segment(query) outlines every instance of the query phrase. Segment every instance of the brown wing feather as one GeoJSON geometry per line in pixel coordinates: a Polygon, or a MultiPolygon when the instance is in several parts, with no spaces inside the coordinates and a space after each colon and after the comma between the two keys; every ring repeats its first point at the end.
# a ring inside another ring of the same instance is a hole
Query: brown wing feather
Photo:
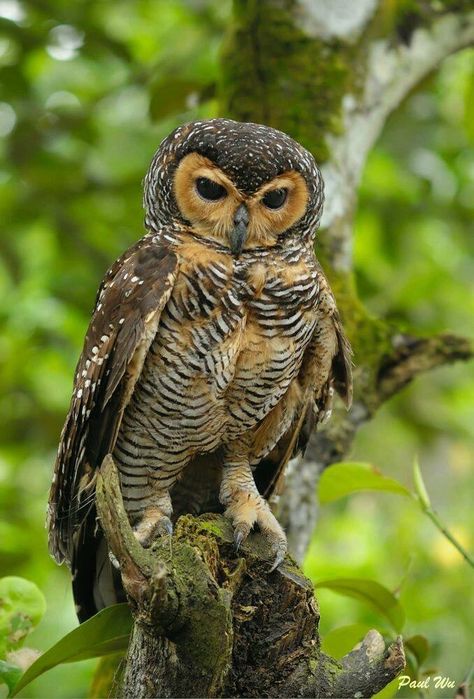
{"type": "Polygon", "coordinates": [[[348,411],[352,404],[353,393],[352,370],[352,349],[348,339],[345,334],[337,311],[332,315],[338,344],[338,349],[332,364],[332,374],[334,382],[334,387],[344,402],[348,411]]]}
{"type": "Polygon", "coordinates": [[[320,316],[312,339],[306,350],[300,371],[295,380],[299,385],[300,390],[292,394],[300,396],[297,406],[287,406],[294,411],[294,418],[290,427],[283,435],[272,450],[256,467],[255,478],[260,491],[267,499],[279,491],[286,467],[290,459],[305,451],[311,433],[315,427],[325,419],[331,409],[335,388],[349,410],[352,400],[352,352],[350,344],[344,333],[333,295],[321,270],[318,312],[320,316]]]}
{"type": "Polygon", "coordinates": [[[141,371],[146,353],[157,330],[160,314],[170,295],[176,272],[177,258],[169,249],[146,236],[117,260],[106,275],[99,290],[97,301],[77,367],[71,404],[61,436],[48,505],[49,546],[52,554],[58,562],[71,561],[74,536],[87,514],[87,505],[93,500],[95,473],[104,456],[113,449],[123,412],[141,371]]]}

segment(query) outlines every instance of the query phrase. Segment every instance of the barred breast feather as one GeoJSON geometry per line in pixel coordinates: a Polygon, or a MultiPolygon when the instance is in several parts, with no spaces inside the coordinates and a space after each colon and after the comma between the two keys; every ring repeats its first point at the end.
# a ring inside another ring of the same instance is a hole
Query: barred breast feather
{"type": "MultiPolygon", "coordinates": [[[[314,408],[314,387],[322,380],[326,384],[333,358],[338,352],[338,326],[330,306],[330,292],[309,251],[246,255],[237,260],[200,244],[181,240],[178,247],[178,271],[172,292],[161,315],[157,333],[151,345],[133,395],[126,409],[114,452],[121,475],[125,503],[131,516],[142,511],[147,501],[152,502],[156,487],[170,488],[188,465],[193,471],[187,479],[201,480],[207,477],[206,468],[192,469],[194,457],[213,452],[231,441],[252,434],[251,462],[258,473],[258,463],[274,449],[281,437],[292,428],[300,412],[314,408]],[[306,366],[303,376],[299,375],[307,348],[315,360],[312,373],[306,366]]],[[[174,487],[175,499],[181,500],[179,511],[187,510],[178,484],[174,487]]],[[[330,392],[328,389],[317,413],[328,411],[330,392]]],[[[200,511],[199,503],[191,509],[200,511]]]]}

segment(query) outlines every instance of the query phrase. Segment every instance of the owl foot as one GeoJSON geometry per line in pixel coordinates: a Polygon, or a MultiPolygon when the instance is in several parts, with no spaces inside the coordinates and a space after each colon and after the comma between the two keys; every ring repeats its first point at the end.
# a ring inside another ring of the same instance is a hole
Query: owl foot
{"type": "Polygon", "coordinates": [[[171,537],[173,530],[173,526],[170,518],[157,508],[153,507],[146,510],[142,518],[134,528],[134,534],[140,544],[145,548],[149,548],[158,537],[167,536],[171,537]]]}
{"type": "Polygon", "coordinates": [[[237,550],[247,538],[254,525],[258,525],[264,537],[268,542],[275,557],[269,572],[275,570],[284,560],[287,550],[287,541],[286,536],[281,526],[272,512],[267,502],[261,495],[241,490],[233,493],[224,515],[231,520],[234,528],[234,541],[237,550]]]}

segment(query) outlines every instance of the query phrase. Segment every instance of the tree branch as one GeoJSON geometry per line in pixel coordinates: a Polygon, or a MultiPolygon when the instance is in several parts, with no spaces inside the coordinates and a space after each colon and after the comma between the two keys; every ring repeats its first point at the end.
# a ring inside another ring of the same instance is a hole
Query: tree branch
{"type": "Polygon", "coordinates": [[[395,333],[387,327],[391,351],[381,355],[374,367],[376,371],[369,371],[363,366],[355,368],[356,390],[354,404],[348,414],[340,403],[336,406],[331,420],[317,432],[312,434],[307,449],[305,459],[297,459],[290,463],[287,473],[284,495],[279,506],[279,517],[286,528],[290,551],[300,563],[303,559],[317,520],[318,510],[316,488],[321,473],[329,465],[342,460],[349,451],[357,430],[374,415],[375,411],[387,400],[405,387],[421,373],[459,361],[468,361],[474,357],[474,347],[472,341],[466,338],[448,334],[442,334],[429,338],[418,338],[405,334],[395,333]]]}
{"type": "Polygon", "coordinates": [[[185,516],[178,520],[172,542],[160,540],[149,550],[143,550],[134,537],[123,505],[118,474],[112,459],[109,455],[101,467],[97,485],[97,510],[110,548],[120,564],[123,584],[131,605],[134,622],[120,696],[140,699],[147,697],[200,696],[252,697],[269,696],[336,697],[370,696],[396,676],[405,665],[401,641],[386,650],[382,637],[375,630],[369,633],[360,646],[338,662],[320,652],[318,627],[319,613],[311,584],[289,558],[276,572],[268,573],[271,554],[262,536],[255,533],[243,547],[243,555],[235,553],[230,523],[221,515],[185,516]]]}
{"type": "Polygon", "coordinates": [[[378,374],[377,386],[378,399],[381,404],[403,388],[421,373],[461,360],[466,361],[474,357],[474,349],[473,342],[467,338],[447,334],[443,334],[428,338],[418,338],[408,335],[400,334],[393,337],[394,353],[381,362],[378,374]]]}
{"type": "MultiPolygon", "coordinates": [[[[382,3],[369,25],[359,24],[357,56],[353,64],[350,87],[341,97],[340,110],[341,128],[338,134],[326,133],[329,157],[322,167],[326,191],[326,202],[322,223],[322,228],[329,228],[332,255],[331,264],[337,272],[350,272],[352,268],[352,237],[353,217],[357,200],[357,191],[367,156],[380,134],[388,117],[417,85],[438,66],[445,57],[474,43],[474,12],[469,2],[450,3],[448,9],[435,9],[440,3],[414,2],[409,15],[402,9],[398,9],[399,15],[387,18],[387,12],[382,3]],[[387,20],[392,23],[391,31],[387,32],[387,20]]],[[[315,35],[327,39],[334,34],[336,25],[333,14],[341,3],[335,2],[330,11],[319,18],[319,30],[315,35]]],[[[319,3],[303,3],[310,10],[319,13],[319,3]]],[[[350,42],[354,41],[354,35],[344,37],[350,42]]],[[[366,2],[361,5],[374,6],[373,2],[366,2]]],[[[368,12],[360,18],[370,17],[368,12]]]]}
{"type": "Polygon", "coordinates": [[[397,638],[396,642],[386,648],[382,637],[376,630],[372,630],[367,633],[362,643],[342,659],[342,672],[338,677],[332,689],[334,697],[354,696],[353,684],[356,684],[361,697],[371,696],[382,689],[393,679],[398,675],[405,666],[405,659],[401,637],[397,638]]]}

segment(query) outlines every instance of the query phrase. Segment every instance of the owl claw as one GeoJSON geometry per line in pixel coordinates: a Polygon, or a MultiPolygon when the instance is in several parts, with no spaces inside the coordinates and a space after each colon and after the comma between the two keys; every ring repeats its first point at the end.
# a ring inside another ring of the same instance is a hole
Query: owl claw
{"type": "Polygon", "coordinates": [[[279,550],[277,554],[272,565],[269,570],[269,574],[270,573],[276,570],[281,564],[284,561],[286,553],[286,544],[284,548],[285,549],[279,550]]]}
{"type": "Polygon", "coordinates": [[[160,513],[153,513],[155,516],[145,515],[134,530],[134,535],[143,548],[149,548],[157,538],[165,536],[171,537],[173,530],[173,526],[169,517],[160,513]]]}
{"type": "Polygon", "coordinates": [[[157,529],[157,533],[160,535],[165,535],[172,536],[173,532],[173,526],[171,520],[167,517],[163,517],[158,524],[157,529]]]}
{"type": "Polygon", "coordinates": [[[287,540],[283,530],[267,503],[261,495],[247,492],[246,491],[235,492],[229,503],[225,514],[232,521],[234,528],[234,541],[237,552],[241,545],[246,539],[254,524],[258,524],[262,534],[270,545],[275,558],[269,572],[274,571],[284,560],[287,550],[287,540]]]}
{"type": "Polygon", "coordinates": [[[238,553],[241,543],[247,539],[250,529],[246,523],[240,523],[235,526],[234,533],[234,537],[235,549],[238,553]]]}

